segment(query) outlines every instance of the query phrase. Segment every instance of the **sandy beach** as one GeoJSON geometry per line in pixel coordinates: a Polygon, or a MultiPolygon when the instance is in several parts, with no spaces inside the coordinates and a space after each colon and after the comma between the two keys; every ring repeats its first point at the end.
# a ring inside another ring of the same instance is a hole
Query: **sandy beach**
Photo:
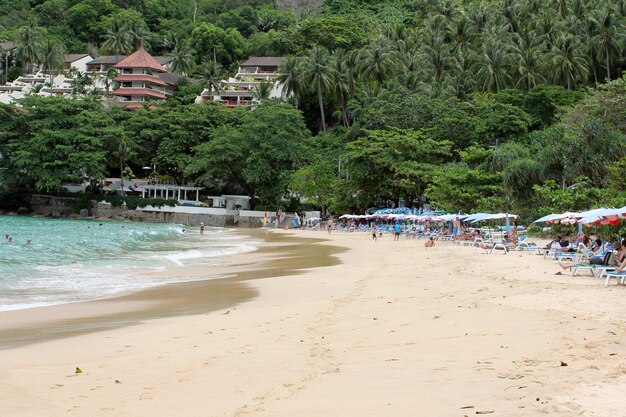
{"type": "MultiPolygon", "coordinates": [[[[107,304],[87,303],[81,308],[93,311],[93,316],[127,315],[127,310],[144,311],[129,325],[46,338],[0,351],[0,416],[356,416],[469,416],[486,414],[496,416],[626,416],[626,343],[625,286],[605,286],[599,279],[588,276],[553,275],[560,270],[555,262],[524,253],[476,255],[471,248],[442,243],[428,250],[420,239],[395,242],[388,236],[374,243],[369,234],[271,230],[284,252],[261,251],[247,258],[246,279],[234,282],[246,294],[221,305],[216,298],[213,308],[191,309],[146,321],[172,293],[151,297],[146,292],[107,304]],[[284,235],[297,238],[298,251],[288,251],[295,244],[279,240],[284,235]],[[154,306],[150,308],[128,308],[131,303],[154,306]],[[271,262],[260,269],[259,262],[271,262]]],[[[43,314],[35,310],[0,314],[0,332],[33,324],[43,314]]],[[[200,289],[186,286],[170,311],[182,308],[200,289]]]]}

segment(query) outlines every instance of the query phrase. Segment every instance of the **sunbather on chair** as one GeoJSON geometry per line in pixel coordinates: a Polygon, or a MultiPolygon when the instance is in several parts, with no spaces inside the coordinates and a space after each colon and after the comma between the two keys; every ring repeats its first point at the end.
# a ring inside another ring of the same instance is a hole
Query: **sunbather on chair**
{"type": "Polygon", "coordinates": [[[620,244],[622,245],[616,244],[613,248],[618,252],[608,251],[602,256],[598,255],[593,255],[585,262],[558,262],[562,269],[569,269],[573,267],[590,265],[615,266],[624,263],[626,267],[626,239],[620,244]]]}

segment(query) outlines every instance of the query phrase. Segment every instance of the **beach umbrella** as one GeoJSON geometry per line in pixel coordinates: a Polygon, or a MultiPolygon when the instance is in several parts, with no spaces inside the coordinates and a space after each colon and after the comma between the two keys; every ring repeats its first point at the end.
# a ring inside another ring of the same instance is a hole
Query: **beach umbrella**
{"type": "Polygon", "coordinates": [[[508,213],[506,214],[505,223],[505,230],[508,231],[510,230],[510,221],[508,213]]]}
{"type": "MultiPolygon", "coordinates": [[[[476,223],[481,221],[498,219],[502,219],[506,217],[507,216],[503,213],[494,214],[486,213],[481,213],[475,216],[474,217],[472,221],[471,219],[471,223],[476,223]]],[[[510,215],[513,216],[515,215],[510,215]]]]}
{"type": "Polygon", "coordinates": [[[554,213],[547,215],[540,218],[534,221],[533,223],[548,222],[552,222],[556,220],[559,220],[565,217],[564,214],[554,213]]]}
{"type": "Polygon", "coordinates": [[[580,217],[578,221],[580,223],[587,225],[593,224],[600,225],[602,224],[607,225],[612,223],[616,225],[619,221],[619,216],[621,213],[621,209],[607,208],[599,208],[579,213],[580,217]]]}
{"type": "Polygon", "coordinates": [[[500,212],[500,213],[493,214],[489,216],[489,219],[493,219],[494,220],[498,219],[502,220],[508,218],[506,217],[510,217],[515,219],[519,216],[517,215],[508,213],[504,213],[500,212]]]}
{"type": "Polygon", "coordinates": [[[485,216],[490,215],[487,213],[476,213],[466,217],[465,220],[467,222],[472,222],[483,219],[485,216]]]}

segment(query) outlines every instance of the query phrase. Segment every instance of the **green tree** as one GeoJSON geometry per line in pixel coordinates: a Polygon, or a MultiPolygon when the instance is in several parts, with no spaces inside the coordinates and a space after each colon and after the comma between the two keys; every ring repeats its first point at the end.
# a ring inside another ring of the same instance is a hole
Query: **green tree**
{"type": "Polygon", "coordinates": [[[102,178],[105,166],[105,154],[99,128],[104,127],[94,120],[95,103],[55,97],[42,98],[36,95],[20,101],[23,109],[17,116],[17,122],[20,127],[19,133],[6,143],[7,156],[9,160],[8,171],[26,186],[39,191],[56,191],[65,181],[75,181],[82,178],[102,178]]]}
{"type": "Polygon", "coordinates": [[[458,163],[445,166],[432,178],[432,182],[425,191],[425,194],[428,198],[432,207],[440,208],[452,213],[461,211],[466,213],[475,212],[481,200],[502,195],[501,176],[498,174],[494,174],[479,168],[472,168],[462,163],[458,163]]]}
{"type": "Polygon", "coordinates": [[[363,45],[366,40],[366,36],[362,26],[353,18],[345,16],[321,16],[316,18],[306,19],[300,22],[300,30],[302,37],[308,41],[310,45],[318,45],[326,48],[332,50],[339,48],[356,48],[363,45]]]}
{"type": "Polygon", "coordinates": [[[194,28],[191,37],[191,46],[196,52],[196,60],[199,64],[204,59],[210,57],[224,66],[228,66],[240,59],[244,54],[245,40],[241,34],[235,28],[229,28],[225,30],[209,23],[203,22],[194,28]]]}
{"type": "Polygon", "coordinates": [[[400,197],[408,201],[412,201],[423,194],[427,186],[433,179],[438,171],[438,165],[449,160],[451,145],[450,141],[435,141],[421,131],[411,130],[392,129],[384,131],[380,130],[366,131],[365,135],[354,140],[347,145],[348,166],[350,171],[350,177],[359,188],[353,191],[358,195],[358,199],[368,202],[385,201],[397,201],[400,197]]]}
{"type": "Polygon", "coordinates": [[[303,164],[309,152],[307,144],[309,134],[299,111],[287,104],[269,100],[256,107],[254,111],[237,109],[238,114],[232,115],[239,123],[235,125],[223,125],[212,131],[210,140],[195,147],[194,158],[185,171],[187,175],[197,177],[199,183],[214,187],[229,185],[229,189],[243,192],[252,197],[258,196],[263,204],[273,204],[285,195],[294,170],[303,164]]]}

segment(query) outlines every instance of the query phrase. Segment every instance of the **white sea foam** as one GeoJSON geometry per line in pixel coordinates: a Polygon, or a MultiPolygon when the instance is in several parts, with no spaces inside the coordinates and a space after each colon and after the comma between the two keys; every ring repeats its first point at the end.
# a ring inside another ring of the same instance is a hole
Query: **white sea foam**
{"type": "Polygon", "coordinates": [[[256,250],[260,242],[222,229],[214,229],[202,236],[196,233],[181,233],[184,226],[107,222],[100,226],[96,223],[83,221],[53,221],[48,219],[8,218],[0,216],[0,223],[16,237],[17,243],[31,237],[36,243],[30,246],[0,247],[0,311],[11,310],[106,298],[169,283],[225,278],[219,275],[205,276],[164,276],[158,272],[203,258],[212,259],[256,250]]]}

